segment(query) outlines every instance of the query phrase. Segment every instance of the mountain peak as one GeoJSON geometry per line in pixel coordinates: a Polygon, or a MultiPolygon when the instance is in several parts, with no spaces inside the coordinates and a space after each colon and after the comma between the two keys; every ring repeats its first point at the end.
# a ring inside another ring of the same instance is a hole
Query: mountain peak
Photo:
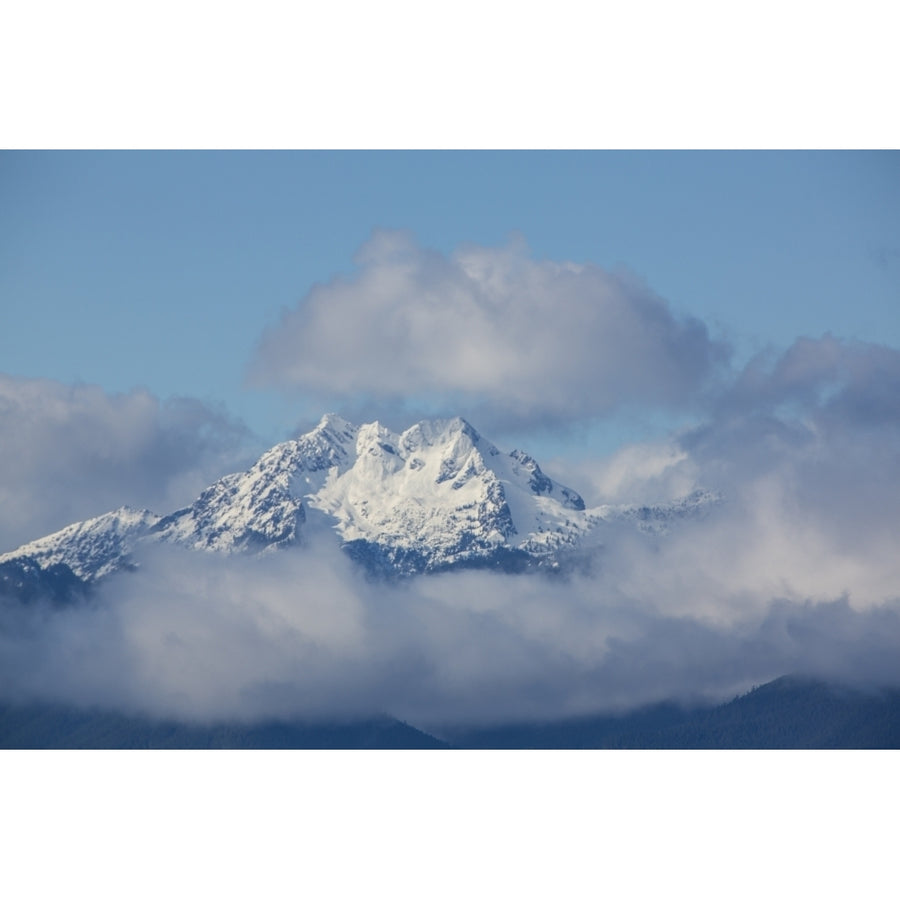
{"type": "Polygon", "coordinates": [[[325,413],[314,430],[315,431],[324,431],[339,432],[356,431],[357,427],[339,415],[334,413],[325,413]]]}
{"type": "Polygon", "coordinates": [[[448,435],[464,435],[470,439],[474,444],[481,440],[481,435],[467,420],[460,416],[456,416],[448,419],[439,419],[435,421],[441,424],[448,435]]]}

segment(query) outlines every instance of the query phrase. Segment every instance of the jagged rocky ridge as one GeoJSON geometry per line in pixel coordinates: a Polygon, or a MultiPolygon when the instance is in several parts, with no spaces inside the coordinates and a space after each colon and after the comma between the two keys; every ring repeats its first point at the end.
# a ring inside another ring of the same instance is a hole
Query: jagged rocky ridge
{"type": "Polygon", "coordinates": [[[335,415],[326,415],[312,432],[269,449],[248,471],[227,475],[205,490],[192,505],[165,516],[126,507],[71,526],[0,556],[0,578],[15,581],[23,571],[33,580],[35,566],[63,584],[67,571],[86,585],[130,564],[133,551],[144,542],[164,542],[193,550],[221,553],[267,553],[302,542],[309,532],[328,528],[338,536],[345,550],[369,569],[384,574],[405,575],[465,566],[496,566],[508,570],[557,566],[568,556],[601,543],[604,529],[616,524],[662,533],[676,520],[698,515],[717,499],[710,493],[701,491],[671,503],[654,506],[602,506],[587,510],[580,495],[547,477],[534,459],[522,452],[502,453],[462,418],[423,421],[397,435],[376,422],[358,427],[335,415]]]}

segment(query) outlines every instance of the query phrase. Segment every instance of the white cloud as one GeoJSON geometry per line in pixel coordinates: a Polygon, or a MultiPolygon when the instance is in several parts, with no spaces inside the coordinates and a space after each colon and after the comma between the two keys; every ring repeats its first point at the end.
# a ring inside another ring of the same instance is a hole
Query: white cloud
{"type": "Polygon", "coordinates": [[[85,384],[67,385],[47,379],[18,378],[0,374],[0,553],[77,521],[128,504],[167,512],[190,501],[201,489],[242,460],[247,430],[199,401],[183,398],[162,402],[145,390],[137,389],[124,394],[108,393],[98,386],[85,384]]]}
{"type": "Polygon", "coordinates": [[[449,256],[420,247],[406,233],[377,231],[356,255],[357,274],[315,286],[294,310],[285,312],[279,324],[264,333],[251,368],[252,381],[343,400],[349,395],[405,403],[427,400],[458,413],[462,407],[509,422],[566,421],[607,414],[624,405],[690,406],[706,388],[718,364],[727,357],[726,347],[712,340],[700,320],[675,315],[663,301],[635,279],[593,265],[532,259],[520,241],[498,249],[465,244],[449,256]]]}

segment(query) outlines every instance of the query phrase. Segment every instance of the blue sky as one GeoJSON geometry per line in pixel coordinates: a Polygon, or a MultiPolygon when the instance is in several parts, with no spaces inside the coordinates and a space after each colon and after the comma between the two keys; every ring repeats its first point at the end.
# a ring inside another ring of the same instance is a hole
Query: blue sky
{"type": "MultiPolygon", "coordinates": [[[[4,324],[0,337],[0,368],[5,374],[92,383],[117,393],[142,385],[159,398],[183,394],[223,406],[269,444],[321,411],[301,391],[247,388],[247,371],[264,328],[276,325],[281,311],[301,305],[312,286],[355,271],[354,256],[376,229],[407,229],[420,247],[448,255],[464,243],[497,249],[518,233],[535,260],[570,261],[633,272],[677,314],[696,317],[733,346],[736,365],[769,344],[784,350],[796,337],[832,334],[900,347],[900,154],[888,152],[6,152],[0,155],[0,290],[4,324]]],[[[672,424],[672,417],[645,410],[638,417],[606,416],[593,449],[610,450],[617,442],[672,424]]],[[[565,445],[543,437],[534,438],[545,452],[565,452],[565,445]]]]}

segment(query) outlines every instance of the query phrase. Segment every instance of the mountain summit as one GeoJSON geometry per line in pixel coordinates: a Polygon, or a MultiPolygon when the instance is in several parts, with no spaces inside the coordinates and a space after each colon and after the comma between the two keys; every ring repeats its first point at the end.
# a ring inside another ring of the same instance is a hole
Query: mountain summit
{"type": "Polygon", "coordinates": [[[619,522],[648,531],[665,530],[671,521],[698,513],[715,498],[704,491],[658,507],[608,506],[586,509],[581,495],[546,476],[533,458],[518,450],[505,454],[461,418],[425,420],[398,434],[375,422],[358,426],[330,413],[309,433],[269,449],[247,471],[224,476],[203,492],[191,505],[163,517],[146,510],[121,509],[69,527],[0,556],[0,574],[12,581],[23,566],[47,571],[67,567],[79,580],[89,583],[130,564],[131,555],[140,543],[163,542],[193,550],[221,553],[271,552],[301,543],[309,532],[324,530],[334,532],[347,552],[374,572],[402,575],[466,566],[492,566],[515,570],[533,567],[557,567],[565,556],[597,542],[598,526],[619,522]]]}

